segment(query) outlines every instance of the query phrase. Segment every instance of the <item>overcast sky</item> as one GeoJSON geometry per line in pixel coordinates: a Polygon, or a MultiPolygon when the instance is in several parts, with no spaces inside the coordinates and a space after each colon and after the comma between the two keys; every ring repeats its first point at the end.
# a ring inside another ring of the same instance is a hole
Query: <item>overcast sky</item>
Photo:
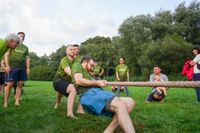
{"type": "MultiPolygon", "coordinates": [[[[30,51],[34,51],[40,56],[45,54],[50,55],[53,51],[55,52],[61,45],[65,45],[75,43],[79,44],[84,41],[90,37],[99,36],[111,37],[118,34],[118,28],[123,21],[130,16],[134,16],[142,14],[154,14],[161,9],[174,11],[174,9],[184,0],[0,0],[0,37],[3,38],[9,33],[16,33],[19,31],[24,31],[26,34],[25,44],[28,46],[30,51]]],[[[185,0],[187,6],[192,0],[185,0]]]]}

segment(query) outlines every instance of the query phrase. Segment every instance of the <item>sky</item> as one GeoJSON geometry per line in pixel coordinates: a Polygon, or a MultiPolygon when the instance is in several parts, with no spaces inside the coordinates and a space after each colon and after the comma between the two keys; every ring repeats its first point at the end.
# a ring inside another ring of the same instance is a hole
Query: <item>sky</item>
{"type": "MultiPolygon", "coordinates": [[[[170,10],[173,12],[176,7],[184,0],[118,0],[0,0],[0,37],[3,38],[10,33],[16,33],[22,31],[26,33],[26,37],[24,43],[29,47],[29,51],[37,53],[37,55],[41,56],[45,54],[49,55],[54,52],[63,45],[74,44],[74,43],[79,44],[87,40],[88,38],[98,36],[112,37],[118,35],[118,27],[122,24],[124,20],[131,16],[135,16],[143,14],[149,14],[153,15],[161,9],[164,10],[170,10]]],[[[191,0],[185,0],[185,2],[187,6],[193,0],[191,0]]]]}

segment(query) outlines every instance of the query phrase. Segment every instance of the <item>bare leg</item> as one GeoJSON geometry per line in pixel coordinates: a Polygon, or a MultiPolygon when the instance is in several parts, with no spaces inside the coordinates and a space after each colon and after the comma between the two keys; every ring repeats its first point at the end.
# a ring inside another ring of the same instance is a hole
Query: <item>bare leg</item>
{"type": "Polygon", "coordinates": [[[6,88],[5,86],[4,95],[4,103],[3,107],[6,108],[7,108],[8,104],[8,99],[10,92],[11,89],[13,85],[13,82],[8,82],[6,88]]]}
{"type": "Polygon", "coordinates": [[[70,83],[67,89],[67,93],[69,93],[68,99],[67,102],[67,116],[70,117],[77,119],[74,115],[73,112],[73,108],[76,95],[76,91],[75,87],[71,84],[70,83]]]}
{"type": "Polygon", "coordinates": [[[63,95],[57,92],[56,103],[54,107],[54,109],[57,109],[60,103],[62,96],[63,95]]]}
{"type": "Polygon", "coordinates": [[[127,133],[134,133],[135,131],[131,120],[129,114],[131,112],[135,105],[135,102],[130,98],[114,98],[112,102],[111,103],[111,111],[116,113],[116,115],[114,116],[112,121],[108,126],[104,132],[105,133],[110,133],[114,132],[114,131],[117,127],[119,125],[121,126],[123,130],[127,133]]]}
{"type": "Polygon", "coordinates": [[[24,81],[18,81],[17,86],[15,98],[16,98],[15,103],[16,106],[19,106],[20,104],[20,97],[22,92],[23,82],[24,81]]]}
{"type": "Polygon", "coordinates": [[[5,84],[1,84],[3,85],[0,85],[0,94],[4,94],[4,92],[5,84]]]}
{"type": "Polygon", "coordinates": [[[79,103],[81,102],[79,102],[77,110],[77,113],[82,114],[84,114],[85,113],[81,104],[79,103]]]}

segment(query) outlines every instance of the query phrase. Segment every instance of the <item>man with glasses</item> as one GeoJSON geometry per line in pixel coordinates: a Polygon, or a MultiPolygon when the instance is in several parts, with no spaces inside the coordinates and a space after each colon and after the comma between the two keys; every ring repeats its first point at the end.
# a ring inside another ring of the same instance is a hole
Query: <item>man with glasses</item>
{"type": "Polygon", "coordinates": [[[86,56],[82,58],[81,63],[77,63],[73,65],[72,70],[77,90],[78,93],[80,93],[80,103],[83,105],[84,109],[90,113],[97,115],[114,115],[112,121],[105,130],[104,132],[107,133],[114,132],[115,129],[119,126],[127,133],[133,133],[135,132],[131,119],[129,115],[134,107],[135,106],[135,102],[130,98],[124,97],[116,97],[112,92],[104,90],[105,89],[101,88],[106,86],[106,81],[102,80],[92,80],[92,78],[90,74],[93,70],[95,63],[94,59],[89,56],[86,56]]]}

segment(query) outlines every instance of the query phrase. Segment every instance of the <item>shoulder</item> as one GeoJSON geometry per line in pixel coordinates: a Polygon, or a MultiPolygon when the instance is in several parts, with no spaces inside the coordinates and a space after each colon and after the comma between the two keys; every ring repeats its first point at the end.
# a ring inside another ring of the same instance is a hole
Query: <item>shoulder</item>
{"type": "Polygon", "coordinates": [[[151,73],[150,78],[153,78],[154,76],[154,74],[152,74],[151,73]]]}
{"type": "Polygon", "coordinates": [[[76,62],[77,63],[73,63],[72,66],[72,71],[75,73],[82,73],[82,65],[80,63],[76,62]]]}
{"type": "Polygon", "coordinates": [[[163,74],[160,75],[165,79],[168,79],[167,75],[163,74]]]}

